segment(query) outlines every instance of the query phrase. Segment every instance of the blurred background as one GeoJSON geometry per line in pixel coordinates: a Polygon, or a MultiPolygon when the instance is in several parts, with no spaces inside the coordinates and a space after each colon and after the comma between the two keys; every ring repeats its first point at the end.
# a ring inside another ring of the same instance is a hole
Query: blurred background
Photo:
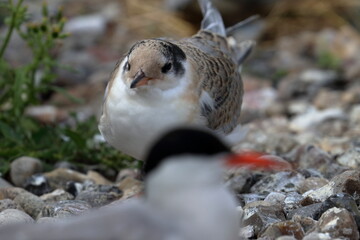
{"type": "MultiPolygon", "coordinates": [[[[202,17],[196,1],[188,0],[48,0],[45,6],[43,0],[22,1],[20,6],[16,2],[2,0],[0,12],[1,59],[0,100],[1,113],[0,122],[0,149],[1,172],[6,173],[12,160],[23,155],[38,157],[50,164],[63,161],[91,164],[102,163],[109,167],[129,166],[130,159],[118,153],[99,140],[96,123],[101,111],[102,98],[109,77],[116,63],[135,41],[145,38],[166,37],[177,39],[190,36],[199,29],[202,17]],[[34,93],[24,92],[32,88],[37,89],[34,93]],[[15,21],[11,21],[15,11],[15,21]],[[44,50],[38,46],[48,46],[44,50]],[[15,29],[9,34],[12,25],[15,29]],[[32,84],[27,82],[31,78],[32,84]]],[[[341,152],[358,138],[360,121],[360,0],[213,0],[214,5],[220,10],[226,25],[230,26],[253,15],[260,15],[258,20],[246,26],[239,37],[243,39],[254,39],[258,44],[243,68],[243,77],[245,88],[242,118],[243,124],[260,122],[266,119],[276,122],[285,133],[303,137],[295,138],[299,142],[313,142],[321,146],[324,150],[336,153],[341,152]],[[316,128],[316,137],[309,137],[307,130],[325,119],[330,123],[316,128]],[[349,138],[339,142],[345,135],[349,138]],[[337,139],[330,142],[327,137],[337,139]],[[307,115],[311,109],[312,115],[307,115]]],[[[250,141],[251,145],[238,146],[263,150],[261,143],[250,141]]],[[[264,128],[273,128],[265,124],[264,128]]]]}

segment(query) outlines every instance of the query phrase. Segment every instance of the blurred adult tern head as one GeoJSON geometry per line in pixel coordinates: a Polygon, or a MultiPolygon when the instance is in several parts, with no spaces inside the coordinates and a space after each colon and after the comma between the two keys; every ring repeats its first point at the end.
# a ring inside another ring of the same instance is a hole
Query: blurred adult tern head
{"type": "Polygon", "coordinates": [[[190,128],[181,128],[169,132],[156,141],[147,156],[144,170],[145,176],[146,191],[143,197],[117,203],[100,210],[95,211],[84,216],[46,225],[40,224],[33,226],[0,230],[0,239],[26,240],[146,240],[239,240],[240,218],[236,209],[238,205],[232,193],[224,186],[222,175],[225,168],[230,167],[248,166],[266,168],[288,168],[289,164],[262,157],[256,153],[233,154],[225,144],[207,130],[202,130],[190,128]]]}

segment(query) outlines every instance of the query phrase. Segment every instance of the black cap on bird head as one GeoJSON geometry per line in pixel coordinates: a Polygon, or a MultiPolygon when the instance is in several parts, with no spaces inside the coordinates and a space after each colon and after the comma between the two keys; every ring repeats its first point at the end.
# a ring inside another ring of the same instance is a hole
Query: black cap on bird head
{"type": "Polygon", "coordinates": [[[182,127],[173,130],[167,133],[158,139],[153,145],[147,155],[145,159],[142,171],[144,178],[153,170],[158,166],[166,159],[173,156],[188,155],[186,154],[196,155],[200,155],[209,156],[222,153],[230,153],[230,148],[223,143],[220,139],[213,134],[208,131],[203,130],[195,128],[186,127],[182,127]]]}

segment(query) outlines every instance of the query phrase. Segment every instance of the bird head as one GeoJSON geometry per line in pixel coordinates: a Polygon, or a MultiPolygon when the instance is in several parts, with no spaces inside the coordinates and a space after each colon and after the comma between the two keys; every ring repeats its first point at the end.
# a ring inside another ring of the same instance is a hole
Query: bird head
{"type": "Polygon", "coordinates": [[[168,41],[157,39],[150,39],[137,42],[129,51],[122,63],[122,69],[121,69],[125,83],[130,89],[146,89],[147,86],[152,86],[164,90],[170,89],[178,84],[178,79],[184,75],[185,71],[185,67],[186,55],[180,47],[168,41]]]}
{"type": "Polygon", "coordinates": [[[160,138],[153,146],[150,150],[144,163],[143,172],[147,183],[147,187],[158,188],[162,188],[166,190],[177,189],[190,186],[201,186],[215,184],[221,184],[223,169],[231,167],[247,167],[251,169],[280,170],[287,170],[291,169],[291,165],[286,161],[255,152],[231,153],[230,148],[208,130],[203,130],[196,128],[179,128],[169,132],[160,138]]]}

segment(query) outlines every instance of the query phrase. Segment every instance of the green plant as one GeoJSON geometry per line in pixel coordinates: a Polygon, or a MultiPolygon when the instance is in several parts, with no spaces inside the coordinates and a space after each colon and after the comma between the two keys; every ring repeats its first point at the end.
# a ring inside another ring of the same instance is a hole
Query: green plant
{"type": "Polygon", "coordinates": [[[77,121],[74,114],[73,118],[76,122],[74,126],[64,125],[46,125],[24,115],[24,111],[28,106],[41,104],[41,95],[51,91],[55,91],[68,95],[64,89],[54,86],[53,82],[56,77],[53,73],[57,63],[53,55],[53,51],[59,40],[66,38],[67,34],[63,32],[65,22],[61,9],[53,15],[49,16],[47,5],[43,3],[42,10],[42,20],[38,22],[27,22],[27,9],[22,0],[15,2],[9,0],[1,6],[6,8],[9,15],[4,21],[8,26],[7,32],[0,42],[0,174],[8,171],[10,162],[16,158],[24,155],[36,157],[51,165],[59,161],[70,161],[75,163],[94,164],[102,163],[114,168],[136,165],[131,158],[123,155],[105,144],[94,140],[94,135],[98,134],[96,118],[93,117],[84,122],[77,121]],[[5,60],[4,55],[12,35],[16,31],[29,47],[32,53],[32,58],[30,62],[22,66],[14,67],[5,60]]]}
{"type": "Polygon", "coordinates": [[[329,69],[338,70],[340,67],[341,63],[340,59],[328,50],[324,50],[319,53],[317,60],[318,65],[322,68],[329,69]]]}

